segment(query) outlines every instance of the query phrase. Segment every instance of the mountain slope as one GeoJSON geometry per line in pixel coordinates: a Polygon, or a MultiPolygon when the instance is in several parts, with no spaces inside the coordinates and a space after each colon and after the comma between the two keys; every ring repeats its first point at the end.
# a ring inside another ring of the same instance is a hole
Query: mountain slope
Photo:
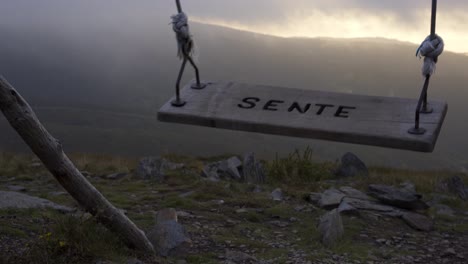
{"type": "MultiPolygon", "coordinates": [[[[174,83],[180,62],[176,58],[176,44],[170,28],[160,24],[154,28],[147,24],[135,27],[108,24],[95,27],[91,30],[57,31],[43,29],[34,31],[1,29],[7,41],[0,43],[0,71],[32,104],[51,131],[64,141],[68,151],[114,152],[130,155],[140,155],[173,152],[208,155],[230,152],[256,151],[265,156],[274,156],[276,152],[283,153],[310,145],[320,157],[332,159],[349,150],[359,152],[373,164],[423,168],[446,167],[459,169],[466,165],[468,146],[463,133],[468,127],[463,114],[467,109],[463,100],[468,97],[468,91],[463,88],[467,80],[468,57],[448,52],[441,57],[437,73],[431,84],[430,99],[449,101],[449,114],[435,153],[431,155],[342,144],[182,126],[158,123],[155,118],[157,109],[172,96],[174,83]],[[225,138],[232,138],[235,142],[226,142],[225,138]]],[[[279,38],[207,25],[193,23],[192,29],[198,48],[198,58],[203,79],[212,80],[229,80],[307,89],[418,98],[422,83],[421,62],[414,57],[416,45],[381,39],[356,39],[352,40],[326,39],[279,38]]],[[[0,140],[0,149],[24,149],[11,129],[1,122],[3,134],[0,140]]],[[[192,78],[193,74],[189,67],[184,82],[192,78]]]]}

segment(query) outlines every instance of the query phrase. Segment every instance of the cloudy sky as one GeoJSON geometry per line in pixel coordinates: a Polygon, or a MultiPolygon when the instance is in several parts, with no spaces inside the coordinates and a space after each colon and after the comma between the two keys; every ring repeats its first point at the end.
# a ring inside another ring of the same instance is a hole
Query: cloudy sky
{"type": "MultiPolygon", "coordinates": [[[[429,34],[431,0],[181,0],[185,10],[192,20],[208,23],[217,24],[250,31],[286,37],[343,37],[347,38],[362,37],[381,37],[419,43],[429,34]]],[[[69,22],[78,23],[84,21],[98,23],[114,18],[133,20],[150,20],[156,17],[168,20],[168,16],[176,11],[174,0],[56,0],[0,0],[0,24],[37,26],[38,23],[44,23],[49,26],[69,22]]],[[[447,41],[447,50],[468,53],[468,0],[439,0],[438,33],[447,41]]]]}

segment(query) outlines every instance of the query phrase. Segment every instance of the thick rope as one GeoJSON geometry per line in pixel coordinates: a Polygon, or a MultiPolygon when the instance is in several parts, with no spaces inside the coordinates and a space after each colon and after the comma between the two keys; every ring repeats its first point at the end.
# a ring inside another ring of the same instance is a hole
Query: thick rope
{"type": "Polygon", "coordinates": [[[416,55],[420,57],[420,58],[424,57],[424,63],[422,68],[422,72],[423,76],[429,76],[433,75],[436,69],[436,65],[439,56],[443,53],[445,45],[443,39],[439,36],[435,34],[435,38],[431,40],[431,36],[428,36],[422,43],[418,49],[416,55]]]}
{"type": "Polygon", "coordinates": [[[188,21],[188,16],[182,12],[178,14],[171,16],[173,27],[174,32],[175,32],[178,45],[178,57],[182,59],[186,56],[191,56],[193,52],[194,48],[194,43],[191,35],[189,30],[188,21]]]}

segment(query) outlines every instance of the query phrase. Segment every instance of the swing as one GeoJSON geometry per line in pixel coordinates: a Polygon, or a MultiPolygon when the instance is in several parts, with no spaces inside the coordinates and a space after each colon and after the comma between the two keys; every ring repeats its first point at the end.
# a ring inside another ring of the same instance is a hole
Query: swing
{"type": "Polygon", "coordinates": [[[444,44],[442,38],[435,34],[437,0],[432,0],[431,34],[423,42],[417,52],[417,56],[424,56],[423,74],[425,79],[419,100],[413,99],[348,94],[267,86],[233,82],[201,82],[198,68],[191,57],[193,43],[188,28],[188,20],[181,7],[180,1],[176,0],[178,14],[172,17],[179,48],[179,57],[183,60],[176,85],[176,95],[158,111],[158,121],[184,124],[279,135],[317,139],[424,152],[433,152],[449,106],[444,102],[432,101],[428,104],[427,95],[430,78],[434,72],[438,57],[443,52],[444,44]],[[180,89],[180,83],[187,61],[194,67],[196,77],[195,81],[180,89]]]}

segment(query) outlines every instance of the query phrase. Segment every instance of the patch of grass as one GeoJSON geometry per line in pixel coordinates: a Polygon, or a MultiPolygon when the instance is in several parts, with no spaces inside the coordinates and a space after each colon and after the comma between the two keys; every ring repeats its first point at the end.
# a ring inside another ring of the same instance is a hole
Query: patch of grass
{"type": "Polygon", "coordinates": [[[286,204],[278,204],[274,206],[266,209],[265,210],[265,214],[270,217],[279,218],[288,218],[294,215],[295,213],[293,209],[289,206],[286,204]]]}
{"type": "Polygon", "coordinates": [[[122,157],[100,154],[93,154],[75,153],[70,155],[71,159],[78,168],[82,171],[88,171],[92,173],[97,175],[108,174],[118,172],[122,172],[127,173],[131,172],[133,168],[135,168],[138,162],[137,158],[122,157]]]}
{"type": "Polygon", "coordinates": [[[33,244],[26,258],[37,263],[85,263],[97,259],[104,259],[116,261],[121,261],[127,256],[132,254],[121,241],[117,236],[95,222],[94,218],[75,217],[75,216],[68,215],[58,217],[53,219],[49,219],[53,224],[45,228],[41,235],[38,236],[33,244]]]}
{"type": "Polygon", "coordinates": [[[217,256],[213,253],[203,253],[205,254],[192,255],[187,257],[186,260],[188,263],[193,264],[212,264],[219,263],[218,259],[217,261],[217,256]]]}
{"type": "Polygon", "coordinates": [[[275,160],[266,164],[269,184],[280,183],[294,185],[308,184],[322,180],[332,178],[332,165],[327,163],[319,163],[313,162],[313,151],[308,147],[302,154],[298,149],[285,158],[276,157],[275,160]]]}

